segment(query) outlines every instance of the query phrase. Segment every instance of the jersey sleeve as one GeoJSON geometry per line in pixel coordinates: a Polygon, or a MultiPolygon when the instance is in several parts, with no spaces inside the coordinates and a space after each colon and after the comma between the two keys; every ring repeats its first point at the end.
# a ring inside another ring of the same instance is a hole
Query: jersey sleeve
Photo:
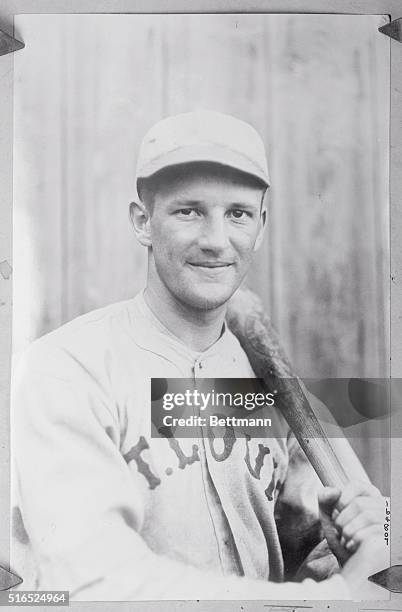
{"type": "Polygon", "coordinates": [[[84,368],[71,357],[56,350],[44,356],[41,350],[33,350],[20,363],[13,376],[12,451],[15,468],[14,488],[27,542],[32,551],[38,575],[38,589],[68,590],[72,600],[82,600],[213,599],[346,599],[350,597],[345,581],[339,576],[320,584],[310,579],[294,585],[278,584],[244,578],[217,576],[157,554],[149,548],[140,535],[144,511],[141,497],[119,448],[119,422],[106,400],[104,391],[84,368]]]}

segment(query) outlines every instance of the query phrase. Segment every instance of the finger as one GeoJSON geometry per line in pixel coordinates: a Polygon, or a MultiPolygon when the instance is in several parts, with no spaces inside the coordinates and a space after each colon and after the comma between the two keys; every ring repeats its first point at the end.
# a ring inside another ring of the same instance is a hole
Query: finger
{"type": "Polygon", "coordinates": [[[347,541],[344,536],[341,536],[340,541],[340,545],[344,548],[350,553],[356,552],[354,551],[357,550],[358,545],[354,539],[355,538],[351,538],[347,541]]]}
{"type": "MultiPolygon", "coordinates": [[[[382,529],[380,525],[375,524],[364,527],[356,531],[351,539],[359,546],[362,546],[366,552],[370,550],[372,554],[385,548],[389,551],[389,548],[386,544],[383,538],[383,533],[382,529]]],[[[345,544],[346,547],[346,541],[345,544]]]]}
{"type": "Polygon", "coordinates": [[[358,515],[363,511],[361,504],[358,500],[365,499],[363,498],[356,498],[348,505],[341,511],[335,509],[332,514],[332,518],[337,528],[342,529],[351,521],[358,515]]]}
{"type": "Polygon", "coordinates": [[[340,541],[341,546],[346,547],[346,541],[344,536],[341,536],[340,541]]]}
{"type": "Polygon", "coordinates": [[[354,553],[357,549],[359,544],[352,538],[346,542],[344,546],[349,553],[354,553]]]}
{"type": "Polygon", "coordinates": [[[337,504],[338,509],[341,510],[346,506],[350,504],[353,499],[359,496],[363,496],[375,498],[380,498],[381,495],[378,489],[368,482],[354,480],[347,483],[345,487],[342,492],[337,504]]]}
{"type": "Polygon", "coordinates": [[[367,513],[375,517],[378,522],[382,522],[383,516],[383,507],[381,500],[377,501],[377,499],[370,498],[366,496],[358,496],[351,501],[342,511],[335,509],[332,514],[332,519],[335,523],[337,527],[342,528],[350,522],[355,516],[367,513]]]}
{"type": "Polygon", "coordinates": [[[353,538],[357,543],[358,541],[356,535],[359,531],[368,527],[372,526],[379,525],[379,522],[377,516],[370,513],[363,513],[355,517],[342,528],[342,535],[345,539],[347,541],[353,538]]]}

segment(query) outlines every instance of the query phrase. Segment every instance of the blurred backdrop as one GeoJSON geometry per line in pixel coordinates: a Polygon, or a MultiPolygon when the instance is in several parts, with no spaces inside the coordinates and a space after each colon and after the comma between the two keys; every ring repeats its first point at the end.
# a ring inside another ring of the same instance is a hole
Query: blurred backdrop
{"type": "MultiPolygon", "coordinates": [[[[377,32],[385,20],[382,16],[280,15],[242,15],[25,15],[16,17],[16,26],[27,46],[15,56],[14,231],[14,351],[25,347],[30,341],[84,312],[134,295],[145,283],[146,251],[137,244],[128,219],[128,203],[135,197],[134,176],[137,151],[143,134],[154,122],[167,115],[197,109],[211,109],[230,113],[252,123],[265,139],[272,178],[267,235],[247,283],[260,294],[299,375],[314,377],[380,377],[388,375],[389,281],[388,208],[389,39],[377,32]]],[[[365,457],[375,450],[373,441],[360,451],[365,457]]]]}

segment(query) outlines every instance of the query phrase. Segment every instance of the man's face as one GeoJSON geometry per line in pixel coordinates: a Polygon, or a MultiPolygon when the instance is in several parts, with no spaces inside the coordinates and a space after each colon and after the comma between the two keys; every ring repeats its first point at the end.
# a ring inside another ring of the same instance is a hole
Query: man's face
{"type": "Polygon", "coordinates": [[[263,188],[243,178],[241,173],[233,171],[214,172],[205,170],[197,171],[193,170],[160,186],[155,195],[152,212],[149,221],[151,248],[151,262],[149,282],[162,282],[172,296],[188,307],[199,310],[211,310],[223,305],[237,289],[249,269],[253,254],[261,240],[266,218],[266,209],[262,206],[263,188]]]}

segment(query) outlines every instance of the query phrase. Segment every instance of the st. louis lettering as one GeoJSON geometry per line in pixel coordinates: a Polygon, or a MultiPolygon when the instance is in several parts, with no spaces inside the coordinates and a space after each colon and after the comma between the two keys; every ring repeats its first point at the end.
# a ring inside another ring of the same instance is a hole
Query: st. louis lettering
{"type": "Polygon", "coordinates": [[[144,450],[149,449],[149,445],[143,436],[141,436],[137,444],[131,448],[129,452],[123,456],[127,463],[133,460],[135,461],[137,466],[138,472],[142,474],[147,480],[149,484],[149,488],[153,489],[160,485],[161,481],[158,477],[153,474],[148,463],[141,458],[141,454],[144,450]]]}
{"type": "Polygon", "coordinates": [[[250,453],[249,442],[251,438],[248,434],[245,434],[246,444],[246,449],[245,462],[250,473],[253,477],[259,480],[261,471],[264,461],[265,455],[270,454],[270,449],[262,444],[258,444],[258,454],[255,460],[255,464],[254,469],[251,465],[250,458],[250,453]]]}
{"type": "Polygon", "coordinates": [[[173,433],[169,427],[162,427],[158,430],[161,435],[165,436],[168,440],[169,445],[176,455],[179,461],[179,468],[184,469],[188,465],[190,465],[197,461],[200,461],[198,450],[198,446],[195,444],[192,445],[192,455],[188,456],[183,452],[177,439],[173,437],[173,433]]]}
{"type": "MultiPolygon", "coordinates": [[[[154,474],[149,465],[141,456],[142,452],[150,448],[148,443],[142,435],[137,444],[131,448],[129,452],[123,456],[127,463],[135,461],[139,473],[143,475],[148,482],[150,489],[154,489],[161,484],[161,479],[154,474]]],[[[159,431],[166,439],[170,448],[174,453],[178,461],[178,468],[182,470],[200,460],[198,445],[192,444],[192,455],[186,455],[180,445],[179,441],[174,437],[171,429],[167,427],[162,427],[159,431]]],[[[258,453],[254,460],[254,467],[250,455],[250,443],[251,437],[245,433],[246,452],[244,458],[245,464],[251,476],[259,481],[266,456],[270,454],[270,448],[260,443],[258,445],[258,453]]],[[[237,440],[232,426],[226,426],[224,435],[222,439],[224,446],[222,453],[215,452],[215,437],[211,428],[209,434],[208,441],[211,454],[215,461],[220,462],[224,461],[229,458],[237,440]]],[[[277,464],[275,458],[272,458],[273,466],[272,477],[265,491],[265,495],[270,502],[274,499],[274,490],[280,488],[280,482],[275,479],[277,464]]]]}
{"type": "Polygon", "coordinates": [[[234,430],[232,426],[226,425],[225,428],[225,432],[223,437],[224,447],[222,453],[216,453],[214,446],[215,437],[212,428],[209,428],[209,434],[208,438],[210,450],[212,455],[215,460],[220,462],[226,460],[230,455],[232,451],[234,445],[236,441],[234,430]]]}

